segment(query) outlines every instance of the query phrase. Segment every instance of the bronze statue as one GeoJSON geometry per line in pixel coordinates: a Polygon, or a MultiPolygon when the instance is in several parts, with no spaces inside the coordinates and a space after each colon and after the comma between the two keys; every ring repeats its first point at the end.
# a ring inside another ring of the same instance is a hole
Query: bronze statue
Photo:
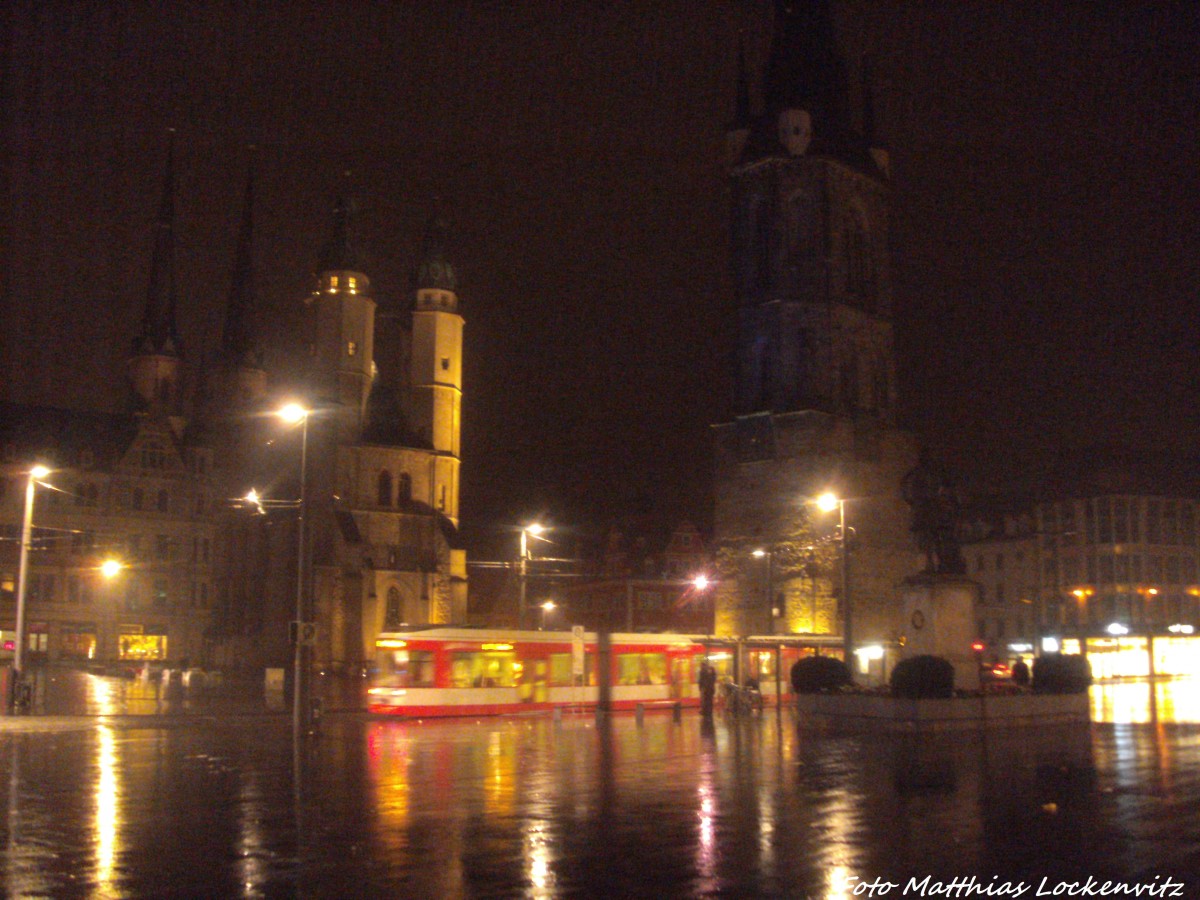
{"type": "Polygon", "coordinates": [[[913,510],[911,530],[927,560],[924,573],[962,575],[967,570],[958,541],[958,524],[960,512],[960,499],[954,482],[947,470],[923,450],[918,465],[902,478],[902,496],[913,510]]]}

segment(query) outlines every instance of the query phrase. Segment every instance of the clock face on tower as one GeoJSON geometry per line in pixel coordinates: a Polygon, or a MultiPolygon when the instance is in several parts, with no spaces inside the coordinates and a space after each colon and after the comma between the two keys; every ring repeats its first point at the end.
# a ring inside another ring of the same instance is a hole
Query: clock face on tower
{"type": "Polygon", "coordinates": [[[810,145],[812,134],[812,122],[809,112],[801,109],[790,108],[784,110],[779,114],[778,123],[778,134],[780,142],[792,156],[799,156],[804,154],[810,145]]]}

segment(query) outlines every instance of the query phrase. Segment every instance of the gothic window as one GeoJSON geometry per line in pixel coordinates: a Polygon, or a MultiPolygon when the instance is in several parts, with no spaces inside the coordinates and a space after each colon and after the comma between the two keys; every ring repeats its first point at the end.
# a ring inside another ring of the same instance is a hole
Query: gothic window
{"type": "Polygon", "coordinates": [[[865,300],[872,296],[874,276],[867,233],[862,217],[853,213],[846,222],[843,247],[846,276],[846,293],[852,297],[865,300]]]}
{"type": "Polygon", "coordinates": [[[397,496],[398,502],[403,503],[411,501],[412,497],[412,481],[411,476],[407,473],[401,473],[398,478],[397,487],[397,496]]]}
{"type": "Polygon", "coordinates": [[[377,494],[377,501],[379,506],[388,507],[392,506],[392,478],[390,472],[385,470],[380,472],[378,479],[377,494]]]}
{"type": "Polygon", "coordinates": [[[384,630],[389,631],[394,630],[400,627],[402,621],[400,593],[396,587],[389,587],[387,594],[387,598],[385,611],[384,630]]]}

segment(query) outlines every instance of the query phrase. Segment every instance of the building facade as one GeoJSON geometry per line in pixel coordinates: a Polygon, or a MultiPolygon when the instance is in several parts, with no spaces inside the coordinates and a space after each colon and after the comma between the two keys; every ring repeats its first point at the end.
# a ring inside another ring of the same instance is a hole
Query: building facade
{"type": "Polygon", "coordinates": [[[1096,677],[1195,674],[1200,668],[1194,661],[1200,617],[1200,545],[1196,526],[1200,505],[1193,497],[1163,494],[1132,486],[1122,490],[1065,491],[1058,497],[1036,501],[1002,515],[978,518],[966,526],[964,552],[973,578],[980,583],[979,633],[997,658],[1061,649],[1089,654],[1096,677]]]}
{"type": "Polygon", "coordinates": [[[446,227],[433,217],[414,273],[411,323],[378,343],[370,281],[353,247],[351,204],[339,200],[312,294],[305,303],[309,340],[290,351],[303,360],[305,383],[287,397],[279,395],[254,328],[253,173],[249,176],[221,343],[214,357],[189,366],[176,325],[173,152],[169,152],[142,326],[125,361],[130,388],[128,408],[105,413],[5,404],[0,440],[4,474],[0,518],[5,539],[0,557],[0,626],[11,646],[26,478],[34,463],[53,469],[36,495],[27,600],[29,648],[36,658],[130,664],[149,659],[235,667],[282,666],[290,659],[289,622],[298,619],[316,622],[315,663],[325,668],[355,667],[370,658],[377,632],[406,623],[464,621],[466,610],[465,554],[455,546],[459,512],[463,318],[459,314],[456,271],[446,256],[446,227]],[[290,399],[308,410],[302,424],[288,428],[272,414],[290,399]],[[105,558],[121,562],[120,573],[105,581],[98,568],[105,558]],[[253,487],[259,492],[256,503],[231,503],[253,487]]]}
{"type": "Polygon", "coordinates": [[[727,133],[731,201],[732,258],[739,330],[735,420],[716,425],[716,553],[719,565],[716,631],[720,634],[801,633],[826,636],[843,632],[851,609],[855,644],[896,641],[900,634],[895,609],[896,584],[919,569],[899,484],[918,459],[914,438],[898,426],[888,239],[890,194],[887,153],[874,136],[869,101],[863,105],[860,130],[851,126],[845,67],[836,47],[828,3],[777,4],[774,38],[762,85],[762,115],[753,115],[746,64],[740,65],[736,116],[727,133]],[[833,516],[819,514],[811,501],[824,492],[832,492],[845,503],[833,516]],[[842,512],[849,544],[848,580],[840,564],[842,512]],[[762,573],[764,557],[772,562],[769,580],[762,573]]]}

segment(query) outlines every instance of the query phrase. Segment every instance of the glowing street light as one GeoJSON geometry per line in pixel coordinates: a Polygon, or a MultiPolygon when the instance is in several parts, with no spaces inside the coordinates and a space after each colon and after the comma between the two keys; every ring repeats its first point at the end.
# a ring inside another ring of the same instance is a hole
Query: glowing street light
{"type": "Polygon", "coordinates": [[[106,579],[110,579],[116,576],[124,567],[122,563],[114,559],[107,559],[101,563],[99,568],[101,573],[106,579]]]}
{"type": "Polygon", "coordinates": [[[538,538],[547,529],[539,523],[532,523],[521,528],[520,536],[519,589],[517,625],[519,629],[525,627],[528,562],[531,557],[529,545],[529,537],[538,538]]]}
{"type": "MultiPolygon", "coordinates": [[[[301,425],[300,475],[297,526],[297,570],[295,635],[293,669],[293,737],[298,740],[306,725],[305,702],[307,692],[306,663],[307,640],[306,592],[305,588],[308,564],[306,550],[306,495],[308,422],[312,411],[296,403],[290,403],[276,411],[276,416],[289,425],[301,425]]],[[[257,502],[257,493],[252,491],[247,499],[253,496],[257,502]]]]}
{"type": "Polygon", "coordinates": [[[766,559],[766,586],[765,590],[766,598],[766,608],[767,628],[766,633],[769,635],[774,633],[774,624],[776,616],[776,611],[774,605],[773,564],[773,551],[759,548],[752,551],[751,555],[758,559],[766,559]]]}
{"type": "Polygon", "coordinates": [[[19,705],[18,701],[23,699],[23,659],[25,640],[25,605],[28,576],[28,554],[31,543],[33,510],[36,484],[50,473],[50,469],[39,464],[33,466],[28,473],[27,480],[20,549],[16,605],[16,634],[12,691],[9,701],[10,708],[17,711],[19,705]]]}
{"type": "Polygon", "coordinates": [[[547,600],[540,605],[542,610],[541,617],[541,630],[545,631],[546,615],[558,607],[553,600],[547,600]]]}
{"type": "Polygon", "coordinates": [[[841,600],[843,623],[843,649],[844,659],[850,664],[854,650],[852,608],[850,590],[849,556],[845,515],[845,499],[838,497],[831,492],[826,492],[816,499],[817,507],[825,512],[831,512],[836,509],[839,515],[838,538],[840,546],[841,578],[841,600]]]}

